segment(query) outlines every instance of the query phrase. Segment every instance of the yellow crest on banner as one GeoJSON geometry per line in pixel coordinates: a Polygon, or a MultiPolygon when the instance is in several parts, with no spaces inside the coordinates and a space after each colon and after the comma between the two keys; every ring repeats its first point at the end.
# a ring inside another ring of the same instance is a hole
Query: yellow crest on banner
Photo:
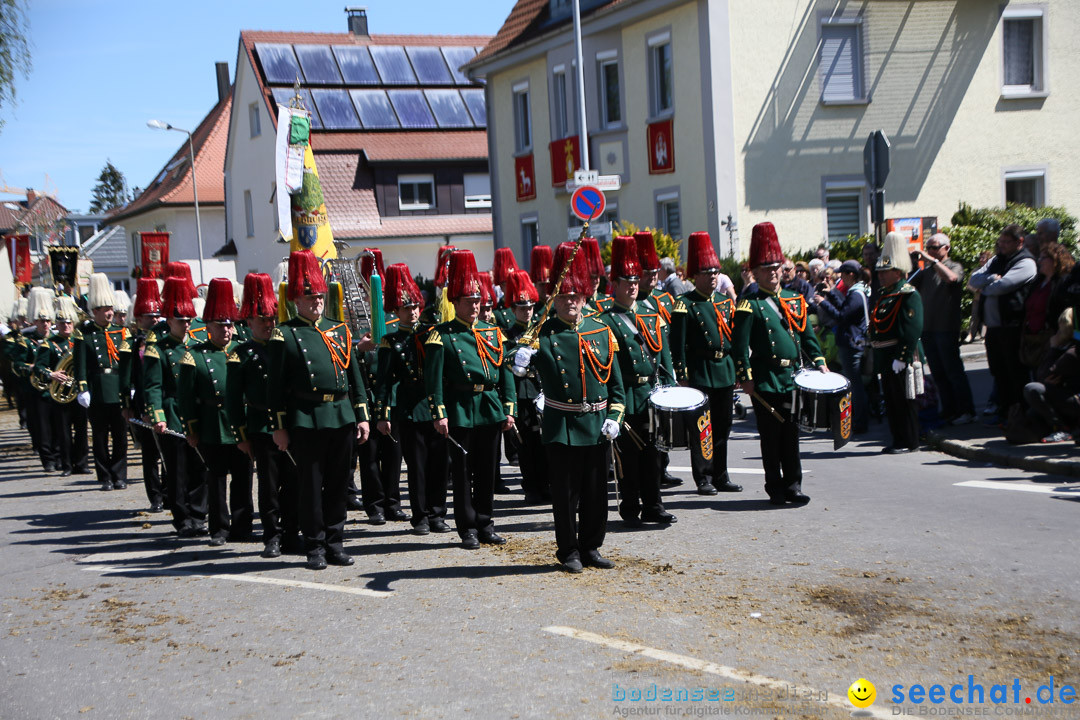
{"type": "Polygon", "coordinates": [[[310,249],[317,258],[324,260],[338,258],[329,221],[313,153],[309,144],[305,147],[303,187],[300,193],[292,197],[292,210],[293,232],[290,250],[310,249]]]}

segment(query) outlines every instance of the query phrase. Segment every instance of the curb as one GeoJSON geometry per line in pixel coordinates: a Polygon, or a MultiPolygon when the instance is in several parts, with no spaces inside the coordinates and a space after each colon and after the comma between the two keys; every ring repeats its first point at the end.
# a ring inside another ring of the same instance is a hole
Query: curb
{"type": "Polygon", "coordinates": [[[969,442],[947,438],[936,432],[930,432],[929,439],[931,446],[940,451],[959,458],[1029,471],[1080,478],[1080,460],[1057,458],[1039,458],[1019,456],[979,446],[969,442]]]}

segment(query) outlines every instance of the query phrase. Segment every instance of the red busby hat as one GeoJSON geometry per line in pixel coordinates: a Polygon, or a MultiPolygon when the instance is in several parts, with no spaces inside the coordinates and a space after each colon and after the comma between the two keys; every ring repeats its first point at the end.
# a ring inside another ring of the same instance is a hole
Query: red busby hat
{"type": "Polygon", "coordinates": [[[636,243],[638,260],[643,273],[652,272],[657,272],[660,268],[660,260],[657,253],[655,245],[655,240],[652,232],[646,230],[634,233],[633,237],[636,243]]]}
{"type": "Polygon", "coordinates": [[[497,297],[491,277],[488,273],[479,273],[479,277],[481,288],[481,306],[486,307],[494,305],[497,297]]]}
{"type": "Polygon", "coordinates": [[[616,236],[612,242],[612,249],[610,278],[613,282],[620,279],[633,280],[639,279],[641,274],[641,266],[637,257],[637,247],[634,237],[628,236],[616,236]]]}
{"type": "Polygon", "coordinates": [[[604,266],[597,239],[592,237],[587,237],[582,240],[582,245],[578,255],[585,255],[589,274],[594,277],[605,275],[604,266]]]}
{"type": "Polygon", "coordinates": [[[530,268],[529,272],[530,278],[534,284],[544,283],[552,281],[551,272],[553,259],[553,255],[551,247],[546,245],[537,245],[532,248],[530,260],[530,268]]]}
{"type": "Polygon", "coordinates": [[[690,233],[688,240],[687,276],[691,278],[699,272],[712,268],[719,269],[721,266],[708,232],[701,231],[690,233]]]}
{"type": "Polygon", "coordinates": [[[447,276],[447,297],[452,302],[465,297],[483,297],[483,290],[473,253],[468,250],[456,249],[450,254],[447,276]]]}
{"type": "Polygon", "coordinates": [[[139,316],[150,315],[156,316],[161,314],[162,304],[161,298],[156,280],[151,278],[139,278],[137,283],[136,298],[133,309],[133,314],[137,317],[139,316]]]}
{"type": "Polygon", "coordinates": [[[369,252],[373,255],[361,255],[360,272],[363,278],[366,282],[370,282],[373,267],[377,270],[377,274],[381,277],[385,277],[385,271],[381,249],[377,248],[364,248],[362,252],[369,252]]]}
{"type": "Polygon", "coordinates": [[[196,288],[193,282],[193,278],[190,266],[185,262],[174,261],[167,264],[165,270],[165,278],[175,277],[180,278],[186,281],[188,289],[192,295],[196,295],[196,288]]]}
{"type": "Polygon", "coordinates": [[[202,316],[203,322],[232,323],[236,318],[236,307],[233,295],[233,286],[230,280],[223,278],[212,278],[209,284],[202,316]]]}
{"type": "Polygon", "coordinates": [[[515,256],[510,248],[498,248],[495,252],[493,270],[493,275],[494,283],[498,285],[504,285],[507,281],[511,273],[520,269],[517,263],[515,256]]]}
{"type": "Polygon", "coordinates": [[[445,287],[447,280],[449,262],[450,256],[457,248],[451,245],[440,246],[437,254],[437,258],[434,282],[436,286],[445,287]]]}
{"type": "Polygon", "coordinates": [[[175,276],[166,279],[162,296],[162,315],[167,318],[185,318],[190,319],[195,317],[196,313],[192,299],[196,293],[189,289],[190,282],[175,276]]]}
{"type": "Polygon", "coordinates": [[[319,261],[310,250],[299,250],[291,253],[289,258],[288,281],[288,299],[293,301],[302,296],[322,294],[328,291],[319,261]]]}
{"type": "Polygon", "coordinates": [[[401,307],[413,305],[423,305],[423,297],[419,288],[412,277],[407,264],[401,263],[392,264],[387,268],[383,287],[384,303],[384,311],[393,312],[401,307]]]}
{"type": "Polygon", "coordinates": [[[557,247],[554,257],[552,271],[552,277],[556,279],[562,274],[564,268],[570,264],[570,268],[563,278],[563,281],[558,291],[561,294],[576,294],[591,295],[592,289],[588,261],[584,254],[584,245],[574,256],[575,242],[563,242],[557,247]],[[572,265],[569,259],[574,255],[572,265]]]}
{"type": "Polygon", "coordinates": [[[527,271],[519,270],[512,273],[507,280],[507,286],[504,298],[507,308],[516,305],[531,305],[537,303],[539,299],[538,293],[527,271]]]}
{"type": "Polygon", "coordinates": [[[250,273],[245,277],[243,291],[242,302],[239,314],[239,318],[246,319],[254,317],[277,317],[277,295],[272,278],[268,274],[258,273],[250,273]]]}
{"type": "Polygon", "coordinates": [[[784,258],[775,228],[771,222],[762,222],[753,226],[749,254],[748,263],[751,269],[764,265],[777,264],[782,263],[784,258]]]}

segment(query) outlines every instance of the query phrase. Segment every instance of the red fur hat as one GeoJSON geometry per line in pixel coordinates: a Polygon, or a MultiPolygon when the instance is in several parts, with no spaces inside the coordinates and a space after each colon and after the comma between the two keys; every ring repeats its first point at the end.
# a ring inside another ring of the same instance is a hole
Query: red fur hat
{"type": "Polygon", "coordinates": [[[507,281],[510,274],[520,269],[517,263],[515,256],[509,247],[495,249],[493,272],[493,279],[495,284],[500,285],[504,285],[507,281]]]}
{"type": "Polygon", "coordinates": [[[660,260],[656,251],[655,240],[652,232],[646,230],[634,233],[633,237],[636,243],[638,259],[643,273],[650,272],[657,272],[660,268],[660,260]]]}
{"type": "Polygon", "coordinates": [[[532,248],[530,260],[530,268],[529,272],[530,278],[534,284],[549,282],[553,281],[551,275],[553,256],[551,247],[546,245],[537,245],[532,248]]]}
{"type": "Polygon", "coordinates": [[[377,274],[381,277],[385,277],[385,271],[381,249],[377,248],[365,248],[362,250],[371,252],[373,256],[364,255],[361,257],[360,272],[363,278],[366,282],[370,282],[373,265],[377,270],[377,274]]]}
{"type": "Polygon", "coordinates": [[[719,269],[721,265],[714,248],[708,232],[701,231],[690,233],[688,241],[687,277],[691,278],[700,271],[712,268],[719,269]]]}
{"type": "Polygon", "coordinates": [[[419,288],[412,277],[407,264],[403,263],[396,263],[389,266],[386,270],[383,290],[384,302],[384,311],[393,312],[401,307],[413,305],[423,305],[423,297],[419,288]]]}
{"type": "Polygon", "coordinates": [[[162,315],[166,318],[186,318],[190,319],[196,317],[196,313],[192,299],[196,293],[189,289],[190,281],[186,281],[182,278],[173,276],[166,279],[162,296],[162,315]]]}
{"type": "Polygon", "coordinates": [[[448,270],[450,256],[457,248],[451,245],[440,246],[437,254],[437,258],[434,284],[439,287],[446,287],[448,270]]]}
{"type": "Polygon", "coordinates": [[[147,315],[152,315],[156,316],[161,314],[162,307],[162,303],[157,281],[151,278],[139,278],[137,284],[136,297],[132,314],[137,317],[147,315]]]}
{"type": "Polygon", "coordinates": [[[507,307],[512,307],[516,305],[530,305],[539,302],[539,295],[527,271],[519,270],[514,272],[509,276],[504,300],[507,307]]]}
{"type": "Polygon", "coordinates": [[[193,278],[190,266],[185,262],[174,261],[167,264],[165,270],[164,277],[167,279],[171,277],[181,278],[186,281],[189,290],[194,296],[196,293],[196,288],[193,282],[193,278]]]}
{"type": "Polygon", "coordinates": [[[587,267],[591,276],[597,277],[605,275],[604,266],[597,239],[592,237],[587,237],[583,239],[581,248],[579,254],[585,256],[587,263],[587,267]]]}
{"type": "MultiPolygon", "coordinates": [[[[593,286],[590,276],[588,261],[585,255],[584,245],[583,244],[574,257],[559,289],[559,294],[574,294],[591,295],[593,286]]],[[[574,253],[576,242],[563,242],[556,249],[553,261],[552,274],[553,282],[557,281],[565,267],[570,263],[570,258],[574,253]]]]}
{"type": "Polygon", "coordinates": [[[277,317],[277,294],[272,279],[268,274],[258,273],[248,273],[244,281],[243,296],[239,316],[242,320],[254,317],[277,317]]]}
{"type": "Polygon", "coordinates": [[[318,260],[310,250],[299,250],[291,253],[289,257],[288,282],[288,299],[294,301],[301,296],[322,294],[327,292],[327,286],[318,260]]]}
{"type": "Polygon", "coordinates": [[[478,274],[481,287],[481,307],[494,306],[497,296],[491,276],[487,272],[478,274]]]}
{"type": "Polygon", "coordinates": [[[202,315],[203,322],[233,323],[236,319],[237,312],[233,293],[233,286],[230,280],[223,278],[214,278],[210,281],[205,301],[205,305],[202,315]]]}
{"type": "Polygon", "coordinates": [[[764,265],[783,263],[784,258],[775,228],[771,222],[764,222],[756,224],[753,228],[750,245],[748,263],[751,269],[764,265]]]}
{"type": "Polygon", "coordinates": [[[452,302],[465,297],[478,297],[483,298],[483,290],[473,253],[469,250],[455,249],[450,256],[447,276],[447,297],[452,302]]]}
{"type": "Polygon", "coordinates": [[[637,247],[634,237],[628,236],[616,236],[612,242],[612,249],[610,278],[613,282],[622,279],[640,279],[641,267],[637,257],[637,247]]]}

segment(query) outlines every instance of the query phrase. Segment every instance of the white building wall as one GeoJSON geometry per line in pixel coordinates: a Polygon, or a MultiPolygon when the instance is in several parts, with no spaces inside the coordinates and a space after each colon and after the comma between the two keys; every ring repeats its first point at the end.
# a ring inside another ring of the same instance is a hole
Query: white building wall
{"type": "Polygon", "coordinates": [[[141,263],[141,248],[135,240],[135,234],[141,232],[168,231],[170,235],[169,260],[187,262],[191,268],[194,281],[197,285],[207,283],[214,277],[223,277],[233,280],[237,279],[236,264],[232,258],[213,258],[212,254],[225,244],[225,216],[223,206],[206,207],[200,204],[200,222],[202,234],[205,278],[201,276],[200,271],[195,212],[193,207],[161,207],[120,221],[125,230],[128,250],[137,263],[141,263]]]}

